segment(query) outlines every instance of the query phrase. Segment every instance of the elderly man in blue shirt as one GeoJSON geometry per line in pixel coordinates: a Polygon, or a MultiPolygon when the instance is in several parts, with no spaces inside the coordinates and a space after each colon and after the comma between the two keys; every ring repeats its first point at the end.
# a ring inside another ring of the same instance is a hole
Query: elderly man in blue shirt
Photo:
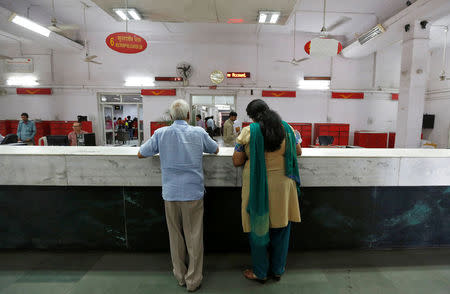
{"type": "Polygon", "coordinates": [[[218,153],[219,149],[217,144],[206,132],[203,128],[188,125],[190,107],[185,101],[180,99],[173,102],[170,107],[170,114],[174,122],[171,126],[158,129],[150,139],[142,145],[138,154],[139,159],[159,154],[162,173],[162,196],[165,201],[166,218],[169,234],[171,255],[174,275],[180,286],[186,286],[188,291],[192,292],[197,290],[200,286],[203,278],[202,272],[203,268],[203,217],[204,207],[203,203],[204,191],[204,179],[202,161],[203,153],[218,153]]]}
{"type": "Polygon", "coordinates": [[[27,113],[22,113],[21,116],[22,121],[20,121],[18,127],[17,132],[18,140],[23,142],[29,145],[34,145],[34,138],[36,134],[36,127],[34,121],[32,121],[28,119],[29,117],[27,113]]]}

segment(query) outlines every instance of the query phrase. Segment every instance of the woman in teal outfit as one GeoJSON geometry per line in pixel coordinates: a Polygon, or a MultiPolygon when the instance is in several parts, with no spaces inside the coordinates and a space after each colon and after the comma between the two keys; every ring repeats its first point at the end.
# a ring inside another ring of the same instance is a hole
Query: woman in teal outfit
{"type": "Polygon", "coordinates": [[[301,154],[301,141],[300,134],[295,134],[293,129],[274,111],[269,109],[268,105],[262,100],[256,99],[249,103],[246,109],[248,116],[255,122],[243,129],[236,141],[237,142],[233,156],[233,162],[235,166],[244,165],[242,192],[242,205],[241,209],[243,230],[249,234],[253,268],[244,271],[244,276],[248,279],[265,282],[270,275],[276,280],[280,279],[285,270],[289,242],[291,222],[300,222],[300,212],[298,199],[300,182],[297,160],[297,156],[301,154]]]}

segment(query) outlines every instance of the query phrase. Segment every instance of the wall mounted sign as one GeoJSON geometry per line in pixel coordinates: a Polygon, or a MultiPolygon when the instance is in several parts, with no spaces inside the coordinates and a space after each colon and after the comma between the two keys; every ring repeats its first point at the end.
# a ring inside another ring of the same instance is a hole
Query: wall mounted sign
{"type": "Polygon", "coordinates": [[[364,99],[364,93],[350,93],[336,92],[332,92],[332,98],[339,99],[364,99]]]}
{"type": "Polygon", "coordinates": [[[120,53],[128,54],[132,54],[139,53],[143,51],[147,48],[147,44],[146,40],[138,35],[132,33],[124,32],[114,33],[109,35],[106,39],[106,43],[109,48],[120,53]]]}
{"type": "Polygon", "coordinates": [[[141,91],[141,95],[146,96],[176,96],[176,89],[142,89],[141,91]]]}
{"type": "Polygon", "coordinates": [[[34,72],[34,68],[33,59],[31,58],[14,58],[12,59],[6,59],[5,61],[6,67],[6,71],[9,73],[32,73],[34,72]]]}
{"type": "Polygon", "coordinates": [[[155,77],[155,81],[161,81],[178,82],[183,81],[183,78],[181,77],[155,77]]]}
{"type": "Polygon", "coordinates": [[[399,100],[399,94],[397,93],[392,93],[392,100],[399,100]]]}
{"type": "Polygon", "coordinates": [[[15,92],[19,95],[52,95],[52,88],[17,88],[15,92]]]}
{"type": "Polygon", "coordinates": [[[296,97],[296,91],[262,91],[262,97],[296,97]]]}
{"type": "Polygon", "coordinates": [[[331,57],[336,55],[340,53],[343,49],[342,44],[338,41],[334,39],[320,38],[314,38],[314,39],[306,43],[304,47],[305,52],[310,55],[313,56],[321,57],[326,56],[331,57]]]}
{"type": "Polygon", "coordinates": [[[228,72],[226,76],[228,78],[250,78],[250,72],[228,72]]]}

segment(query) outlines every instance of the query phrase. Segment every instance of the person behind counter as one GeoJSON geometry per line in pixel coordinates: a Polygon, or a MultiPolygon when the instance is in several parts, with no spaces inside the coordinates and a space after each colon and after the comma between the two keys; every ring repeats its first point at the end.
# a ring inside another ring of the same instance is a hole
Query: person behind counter
{"type": "Polygon", "coordinates": [[[300,138],[296,138],[293,130],[275,111],[271,110],[263,100],[258,99],[250,102],[246,109],[248,115],[255,123],[243,128],[236,141],[235,151],[233,155],[233,165],[238,166],[244,165],[242,189],[242,204],[241,208],[243,231],[249,233],[250,246],[253,268],[244,271],[245,278],[264,283],[271,274],[276,281],[280,280],[285,268],[289,244],[291,222],[300,222],[300,214],[298,197],[300,181],[297,160],[297,156],[301,154],[300,138]]]}
{"type": "Polygon", "coordinates": [[[21,121],[19,122],[17,132],[18,140],[23,142],[27,144],[28,145],[34,145],[34,138],[36,134],[36,127],[34,121],[30,120],[29,119],[29,115],[26,113],[22,113],[21,116],[21,121]]]}
{"type": "Polygon", "coordinates": [[[202,120],[201,115],[196,115],[196,125],[203,128],[204,130],[205,128],[205,122],[202,120]]]}
{"type": "Polygon", "coordinates": [[[207,128],[207,132],[210,136],[212,139],[214,136],[214,131],[215,127],[214,118],[212,115],[211,117],[207,118],[206,124],[207,128]]]}
{"type": "Polygon", "coordinates": [[[87,132],[82,130],[82,126],[81,123],[77,122],[76,121],[73,125],[73,131],[68,134],[68,138],[70,146],[84,146],[84,134],[88,133],[87,132]]]}
{"type": "Polygon", "coordinates": [[[223,139],[226,147],[233,147],[235,146],[235,142],[237,135],[234,129],[234,122],[236,121],[237,117],[237,113],[233,111],[230,114],[229,119],[225,121],[224,125],[223,126],[223,139]]]}
{"type": "Polygon", "coordinates": [[[162,175],[162,194],[165,204],[166,219],[168,228],[170,248],[174,275],[180,286],[186,285],[188,291],[192,292],[198,289],[202,283],[203,257],[203,222],[204,206],[203,202],[204,192],[204,181],[202,161],[204,153],[218,153],[219,149],[217,143],[209,137],[205,130],[188,124],[190,107],[185,101],[180,99],[173,102],[170,107],[170,116],[175,122],[170,126],[157,129],[151,138],[141,146],[138,154],[139,158],[149,157],[159,153],[162,175]]]}
{"type": "Polygon", "coordinates": [[[125,124],[126,127],[129,135],[129,139],[132,140],[133,138],[133,125],[132,127],[133,119],[132,121],[131,116],[127,116],[127,118],[125,124]]]}

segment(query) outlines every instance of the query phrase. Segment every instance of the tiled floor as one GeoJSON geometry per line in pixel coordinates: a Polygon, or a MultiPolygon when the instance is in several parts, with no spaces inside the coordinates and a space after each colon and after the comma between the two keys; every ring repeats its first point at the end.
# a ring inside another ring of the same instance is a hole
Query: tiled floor
{"type": "MultiPolygon", "coordinates": [[[[198,293],[341,293],[349,294],[362,293],[449,294],[450,290],[450,249],[429,249],[423,250],[367,251],[321,251],[290,254],[286,273],[279,283],[270,281],[264,285],[245,280],[240,273],[250,262],[249,256],[244,254],[224,254],[206,255],[205,260],[204,282],[198,293]]],[[[0,254],[0,293],[47,294],[81,294],[122,293],[127,294],[162,293],[186,293],[186,289],[178,286],[171,274],[168,254],[91,252],[76,253],[72,252],[34,252],[4,251],[0,254]]]]}

